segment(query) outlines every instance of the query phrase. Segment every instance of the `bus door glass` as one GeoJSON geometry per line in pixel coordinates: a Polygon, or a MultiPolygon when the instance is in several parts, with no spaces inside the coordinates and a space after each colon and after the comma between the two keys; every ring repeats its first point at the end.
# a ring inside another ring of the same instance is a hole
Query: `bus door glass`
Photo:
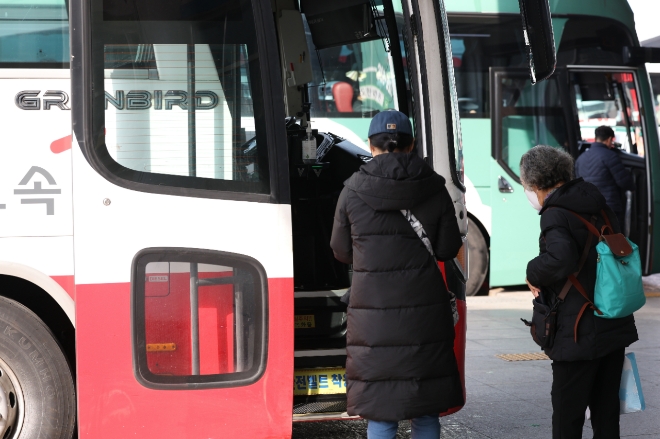
{"type": "Polygon", "coordinates": [[[647,266],[648,258],[647,251],[650,237],[649,230],[649,197],[644,128],[642,121],[643,113],[636,83],[636,73],[632,71],[621,71],[574,70],[570,73],[571,83],[579,127],[578,155],[586,151],[595,139],[594,130],[600,126],[610,126],[615,134],[616,147],[620,149],[622,163],[631,172],[636,189],[630,194],[630,203],[627,205],[627,195],[621,191],[622,205],[626,206],[625,219],[622,228],[629,238],[639,246],[644,268],[647,266]]]}
{"type": "Polygon", "coordinates": [[[307,25],[309,48],[317,53],[312,61],[313,81],[309,85],[309,95],[313,127],[322,132],[329,132],[345,138],[361,148],[368,151],[367,134],[370,121],[375,114],[386,109],[397,109],[413,117],[412,96],[404,28],[403,9],[401,1],[383,2],[392,7],[392,11],[386,13],[384,4],[377,4],[375,11],[379,18],[377,29],[382,38],[324,48],[316,50],[307,25]]]}
{"type": "Polygon", "coordinates": [[[71,11],[89,11],[90,22],[83,14],[75,15],[75,29],[89,29],[89,34],[74,31],[74,102],[76,146],[74,155],[77,309],[78,394],[80,435],[98,438],[136,437],[288,437],[291,427],[293,327],[291,223],[287,173],[281,175],[276,164],[287,162],[282,105],[282,89],[266,72],[279,69],[270,3],[233,0],[223,2],[91,0],[72,3],[71,11]]]}
{"type": "Polygon", "coordinates": [[[538,247],[529,244],[538,240],[538,228],[527,225],[538,223],[537,213],[529,204],[520,181],[519,165],[522,154],[537,145],[546,145],[564,149],[569,147],[566,113],[557,75],[545,81],[532,86],[526,71],[520,70],[491,68],[491,104],[493,115],[491,119],[492,129],[492,150],[491,179],[497,179],[497,190],[492,191],[491,285],[508,284],[507,280],[518,279],[520,284],[524,282],[527,262],[538,254],[538,247]]]}

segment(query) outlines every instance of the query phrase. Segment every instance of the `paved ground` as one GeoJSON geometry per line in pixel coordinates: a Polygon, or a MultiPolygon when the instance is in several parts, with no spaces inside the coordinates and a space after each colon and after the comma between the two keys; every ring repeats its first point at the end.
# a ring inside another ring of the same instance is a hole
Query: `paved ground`
{"type": "MultiPolygon", "coordinates": [[[[551,435],[551,405],[550,401],[551,371],[550,360],[507,362],[497,358],[496,354],[540,352],[519,318],[530,318],[531,293],[527,292],[498,292],[497,295],[468,298],[468,332],[466,350],[466,375],[467,401],[465,407],[457,413],[442,419],[442,439],[497,439],[537,438],[549,439],[551,435]]],[[[635,315],[640,339],[628,349],[636,354],[647,407],[644,412],[621,416],[621,436],[643,439],[660,439],[660,276],[656,275],[644,281],[648,294],[647,305],[635,315]]],[[[345,421],[345,422],[294,424],[293,439],[339,439],[366,438],[365,421],[345,421]]],[[[410,438],[409,424],[401,422],[398,438],[410,438]]],[[[593,438],[593,433],[587,420],[583,438],[593,438]]]]}

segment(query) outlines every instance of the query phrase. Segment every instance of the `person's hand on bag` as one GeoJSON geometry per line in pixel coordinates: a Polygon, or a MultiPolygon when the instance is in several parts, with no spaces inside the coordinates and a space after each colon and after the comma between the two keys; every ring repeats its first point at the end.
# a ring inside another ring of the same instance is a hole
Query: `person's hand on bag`
{"type": "Polygon", "coordinates": [[[538,288],[532,285],[527,279],[525,280],[530,290],[534,296],[535,298],[539,296],[540,290],[540,288],[538,288]]]}

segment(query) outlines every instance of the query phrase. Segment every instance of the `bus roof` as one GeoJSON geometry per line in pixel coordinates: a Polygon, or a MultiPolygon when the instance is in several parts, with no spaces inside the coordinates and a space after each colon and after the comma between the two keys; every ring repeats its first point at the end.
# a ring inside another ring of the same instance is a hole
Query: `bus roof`
{"type": "MultiPolygon", "coordinates": [[[[569,15],[583,15],[600,16],[613,19],[621,22],[633,31],[635,27],[633,11],[626,0],[550,0],[550,9],[553,14],[569,15]]],[[[445,0],[446,11],[450,14],[458,12],[467,13],[505,13],[520,14],[518,0],[445,0]]],[[[632,32],[635,36],[637,32],[632,32]]]]}

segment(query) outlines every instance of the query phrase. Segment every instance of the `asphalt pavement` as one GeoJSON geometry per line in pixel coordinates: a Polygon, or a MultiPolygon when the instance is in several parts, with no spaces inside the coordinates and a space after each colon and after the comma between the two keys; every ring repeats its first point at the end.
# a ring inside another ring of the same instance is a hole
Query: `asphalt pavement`
{"type": "MultiPolygon", "coordinates": [[[[552,376],[550,360],[506,361],[496,356],[504,354],[536,354],[541,353],[520,318],[531,318],[531,292],[492,290],[490,296],[471,297],[467,299],[466,385],[467,393],[466,405],[459,412],[441,419],[442,431],[441,439],[518,439],[551,439],[551,420],[552,410],[550,396],[552,376]]],[[[647,292],[647,304],[635,314],[640,339],[627,350],[636,354],[646,405],[645,412],[621,415],[621,438],[660,439],[660,274],[645,278],[645,288],[647,292]]],[[[343,439],[366,438],[366,420],[306,423],[293,423],[293,439],[343,439]]],[[[397,438],[410,438],[410,426],[408,422],[400,422],[397,438]]],[[[593,433],[589,421],[585,421],[583,438],[593,438],[593,433]]]]}

